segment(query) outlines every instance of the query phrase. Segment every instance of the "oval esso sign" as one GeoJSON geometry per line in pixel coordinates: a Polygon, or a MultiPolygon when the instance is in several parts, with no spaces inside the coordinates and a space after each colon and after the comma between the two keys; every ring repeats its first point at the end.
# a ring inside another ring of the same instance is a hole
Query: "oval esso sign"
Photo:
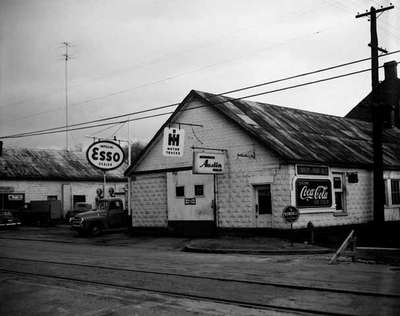
{"type": "Polygon", "coordinates": [[[120,145],[110,141],[99,141],[94,143],[89,146],[86,152],[87,160],[95,167],[104,170],[110,170],[118,168],[124,162],[125,158],[125,154],[120,145]]]}

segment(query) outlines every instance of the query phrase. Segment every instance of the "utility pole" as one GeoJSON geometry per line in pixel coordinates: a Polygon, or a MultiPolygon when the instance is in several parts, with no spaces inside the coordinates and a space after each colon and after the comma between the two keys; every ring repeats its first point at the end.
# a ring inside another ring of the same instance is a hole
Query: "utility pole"
{"type": "Polygon", "coordinates": [[[384,118],[383,107],[380,103],[377,96],[378,92],[377,89],[379,85],[379,70],[378,51],[384,52],[388,52],[378,46],[377,27],[377,13],[383,12],[395,8],[391,4],[390,6],[377,9],[372,7],[364,13],[355,15],[358,18],[369,16],[370,26],[371,41],[369,45],[371,49],[371,70],[372,92],[372,112],[373,134],[373,196],[374,202],[373,209],[374,223],[378,225],[384,223],[384,211],[385,197],[383,173],[383,158],[382,137],[384,122],[383,123],[384,118]]]}
{"type": "Polygon", "coordinates": [[[71,57],[70,57],[68,49],[72,46],[71,45],[70,43],[65,41],[65,42],[61,43],[65,46],[65,54],[63,55],[65,58],[65,107],[66,135],[66,151],[70,150],[69,149],[69,138],[68,133],[69,121],[68,102],[68,62],[71,57]]]}
{"type": "MultiPolygon", "coordinates": [[[[131,156],[132,158],[131,149],[131,145],[132,147],[131,140],[131,135],[130,120],[130,116],[128,116],[128,168],[131,164],[131,156]]],[[[132,212],[131,207],[132,207],[131,202],[132,204],[131,197],[131,181],[129,176],[127,177],[128,185],[128,215],[131,216],[132,216],[132,212]]],[[[130,224],[132,225],[132,221],[130,224]]]]}

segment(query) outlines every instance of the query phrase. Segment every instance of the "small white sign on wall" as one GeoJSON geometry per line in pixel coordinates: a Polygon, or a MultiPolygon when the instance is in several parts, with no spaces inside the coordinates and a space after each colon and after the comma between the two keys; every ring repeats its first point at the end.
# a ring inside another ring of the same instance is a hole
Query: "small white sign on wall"
{"type": "Polygon", "coordinates": [[[224,173],[225,157],[225,152],[218,153],[200,152],[193,152],[193,174],[220,174],[224,173]]]}
{"type": "Polygon", "coordinates": [[[173,128],[166,127],[164,130],[163,149],[163,155],[169,157],[182,157],[184,152],[184,140],[185,134],[183,129],[173,128]]]}

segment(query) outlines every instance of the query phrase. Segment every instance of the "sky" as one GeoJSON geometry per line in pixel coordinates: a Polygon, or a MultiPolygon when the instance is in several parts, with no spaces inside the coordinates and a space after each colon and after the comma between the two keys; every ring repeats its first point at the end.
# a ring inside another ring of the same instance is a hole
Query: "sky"
{"type": "MultiPolygon", "coordinates": [[[[64,126],[66,122],[65,47],[62,42],[71,42],[67,67],[68,122],[74,124],[139,111],[182,101],[192,89],[217,93],[290,76],[370,56],[368,18],[355,18],[356,12],[364,12],[372,6],[378,7],[390,5],[390,1],[348,0],[282,0],[278,1],[196,0],[0,0],[0,136],[64,126]]],[[[344,117],[371,89],[370,73],[365,73],[309,86],[248,98],[257,101],[344,117]]],[[[169,116],[164,116],[130,123],[69,132],[69,149],[86,148],[93,140],[87,136],[108,138],[113,137],[148,142],[169,116]]],[[[400,50],[400,9],[398,1],[392,1],[396,9],[382,13],[378,19],[378,44],[389,51],[400,50]]],[[[240,97],[371,67],[369,61],[335,70],[228,95],[234,97],[240,97]]],[[[6,147],[66,148],[65,133],[54,134],[3,140],[6,147]]],[[[392,60],[400,60],[400,53],[380,58],[380,64],[392,60]]]]}

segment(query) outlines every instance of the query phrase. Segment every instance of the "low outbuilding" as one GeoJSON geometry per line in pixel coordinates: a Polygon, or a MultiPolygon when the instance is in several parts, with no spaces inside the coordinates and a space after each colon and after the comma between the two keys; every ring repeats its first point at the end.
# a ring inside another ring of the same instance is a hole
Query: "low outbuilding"
{"type": "Polygon", "coordinates": [[[77,152],[51,149],[17,148],[6,147],[1,150],[0,161],[0,210],[6,209],[11,210],[20,208],[31,201],[56,200],[61,201],[62,214],[65,215],[67,211],[72,209],[76,203],[81,202],[88,203],[95,207],[97,199],[105,194],[121,195],[124,199],[127,188],[127,181],[123,174],[124,166],[107,172],[105,192],[104,191],[104,175],[102,171],[93,167],[87,160],[84,152],[77,152]]]}

